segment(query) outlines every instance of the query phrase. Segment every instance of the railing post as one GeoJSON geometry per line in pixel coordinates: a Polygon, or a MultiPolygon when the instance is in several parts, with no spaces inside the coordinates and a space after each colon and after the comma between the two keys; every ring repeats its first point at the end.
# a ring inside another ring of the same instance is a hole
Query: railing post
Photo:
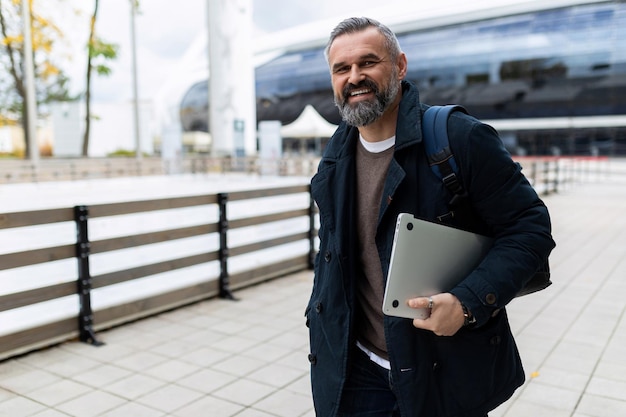
{"type": "Polygon", "coordinates": [[[555,162],[554,185],[554,192],[557,193],[558,193],[559,189],[559,181],[560,169],[559,158],[557,158],[556,157],[555,162]]]}
{"type": "Polygon", "coordinates": [[[542,171],[544,188],[544,192],[546,195],[551,193],[550,192],[550,188],[551,184],[550,177],[550,168],[549,164],[550,164],[549,160],[545,159],[543,159],[542,164],[543,162],[542,171]]]}
{"type": "Polygon", "coordinates": [[[316,209],[315,202],[312,196],[311,191],[311,187],[309,184],[309,206],[308,210],[309,220],[309,246],[308,267],[310,270],[314,270],[314,265],[316,253],[315,248],[315,240],[316,234],[315,229],[315,219],[316,209]]]}
{"type": "Polygon", "coordinates": [[[90,253],[90,244],[88,236],[88,206],[74,206],[74,217],[77,229],[76,255],[78,264],[78,271],[77,290],[79,298],[80,308],[78,319],[79,331],[79,337],[81,341],[91,344],[95,346],[99,346],[103,344],[96,339],[93,327],[93,313],[91,305],[91,299],[92,279],[90,273],[89,257],[90,253]]]}
{"type": "Polygon", "coordinates": [[[219,284],[219,297],[225,299],[236,300],[230,289],[228,269],[228,252],[229,252],[227,240],[228,225],[227,212],[228,193],[218,193],[217,197],[219,209],[219,217],[218,230],[220,243],[219,252],[220,269],[219,284]]]}

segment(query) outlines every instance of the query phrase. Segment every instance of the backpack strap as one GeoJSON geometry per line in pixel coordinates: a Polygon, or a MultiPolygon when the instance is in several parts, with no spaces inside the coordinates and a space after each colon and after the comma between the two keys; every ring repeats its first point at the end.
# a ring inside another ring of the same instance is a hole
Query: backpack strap
{"type": "Polygon", "coordinates": [[[447,105],[445,106],[431,106],[424,112],[423,119],[423,132],[424,144],[429,164],[434,174],[442,180],[447,189],[451,192],[453,196],[449,204],[451,206],[457,205],[461,198],[466,197],[466,193],[458,175],[458,167],[449,145],[447,129],[447,122],[450,114],[454,111],[468,112],[462,106],[456,105],[447,105]]]}

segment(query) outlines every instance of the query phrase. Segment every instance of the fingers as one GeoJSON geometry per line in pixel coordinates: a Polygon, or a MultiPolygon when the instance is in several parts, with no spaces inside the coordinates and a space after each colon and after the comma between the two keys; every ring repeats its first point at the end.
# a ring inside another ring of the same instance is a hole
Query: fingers
{"type": "Polygon", "coordinates": [[[422,309],[426,308],[431,309],[434,307],[435,303],[435,299],[436,295],[431,297],[421,297],[410,299],[409,298],[408,303],[409,307],[417,309],[422,309]]]}
{"type": "Polygon", "coordinates": [[[413,322],[414,327],[431,331],[439,336],[453,336],[462,327],[464,320],[463,311],[457,298],[451,294],[446,293],[425,297],[417,297],[408,301],[408,305],[413,308],[420,309],[430,308],[431,312],[430,317],[423,319],[414,319],[413,322]]]}

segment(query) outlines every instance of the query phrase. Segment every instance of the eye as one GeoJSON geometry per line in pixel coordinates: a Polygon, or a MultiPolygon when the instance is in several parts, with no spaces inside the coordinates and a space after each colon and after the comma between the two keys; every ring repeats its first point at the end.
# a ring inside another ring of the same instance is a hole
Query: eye
{"type": "Polygon", "coordinates": [[[350,67],[348,66],[343,66],[335,68],[334,72],[335,74],[339,74],[348,72],[350,67]]]}

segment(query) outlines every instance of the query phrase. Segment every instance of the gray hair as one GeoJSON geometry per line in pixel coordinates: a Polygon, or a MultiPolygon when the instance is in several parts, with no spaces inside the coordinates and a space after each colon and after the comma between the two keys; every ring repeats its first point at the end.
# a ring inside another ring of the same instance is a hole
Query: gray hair
{"type": "Polygon", "coordinates": [[[354,17],[343,20],[332,31],[324,52],[325,57],[328,62],[329,51],[335,39],[342,35],[360,32],[372,27],[376,28],[385,38],[385,47],[389,50],[391,60],[395,61],[401,52],[400,45],[396,36],[388,27],[373,19],[365,17],[354,17]]]}

